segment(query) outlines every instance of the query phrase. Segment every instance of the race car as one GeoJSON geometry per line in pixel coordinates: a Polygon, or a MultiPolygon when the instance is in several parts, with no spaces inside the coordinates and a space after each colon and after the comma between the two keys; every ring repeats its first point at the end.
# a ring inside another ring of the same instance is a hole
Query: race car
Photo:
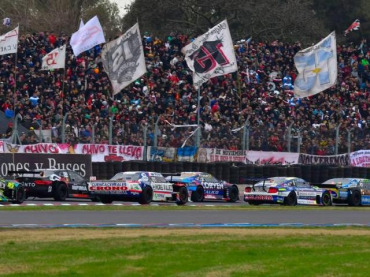
{"type": "Polygon", "coordinates": [[[239,198],[239,191],[237,186],[215,178],[215,177],[208,173],[202,172],[183,172],[179,175],[181,176],[171,175],[165,178],[172,183],[182,184],[186,185],[189,192],[190,200],[194,202],[200,202],[206,200],[224,200],[230,202],[236,202],[239,198]]]}
{"type": "Polygon", "coordinates": [[[326,181],[323,184],[319,185],[322,188],[329,190],[333,196],[333,203],[345,203],[351,206],[370,205],[370,179],[356,178],[334,178],[326,181]]]}
{"type": "Polygon", "coordinates": [[[330,191],[313,186],[312,186],[306,181],[300,178],[292,177],[273,177],[264,179],[251,186],[246,186],[244,192],[244,201],[249,203],[251,205],[257,205],[265,203],[276,204],[281,204],[289,206],[294,206],[298,204],[309,205],[319,205],[328,206],[332,205],[332,197],[330,191]]]}
{"type": "Polygon", "coordinates": [[[71,170],[67,170],[45,169],[46,170],[34,171],[11,171],[8,173],[16,175],[15,179],[23,185],[26,193],[26,197],[53,198],[57,201],[63,201],[67,198],[85,198],[89,200],[90,196],[87,189],[87,181],[78,173],[71,170]]]}
{"type": "Polygon", "coordinates": [[[153,201],[175,201],[179,205],[183,205],[187,203],[188,199],[188,191],[185,185],[176,183],[172,184],[165,179],[161,173],[140,171],[135,171],[133,172],[120,172],[113,176],[110,180],[104,181],[93,181],[88,183],[88,191],[93,196],[99,197],[102,203],[111,203],[114,201],[137,201],[141,204],[148,204],[153,201]]]}
{"type": "Polygon", "coordinates": [[[25,191],[24,187],[20,183],[13,180],[8,180],[1,177],[0,178],[0,203],[5,202],[10,202],[16,204],[20,204],[24,202],[25,198],[25,191]]]}

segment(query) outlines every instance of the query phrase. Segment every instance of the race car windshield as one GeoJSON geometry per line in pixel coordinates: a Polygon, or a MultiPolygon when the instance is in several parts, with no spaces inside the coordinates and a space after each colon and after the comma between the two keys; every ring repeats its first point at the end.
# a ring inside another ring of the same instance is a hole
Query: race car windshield
{"type": "Polygon", "coordinates": [[[278,177],[276,178],[269,178],[263,181],[261,181],[255,184],[258,185],[256,186],[260,185],[262,186],[263,184],[268,185],[279,184],[284,182],[288,180],[286,178],[282,178],[278,177]]]}
{"type": "Polygon", "coordinates": [[[345,184],[351,181],[353,179],[349,178],[332,178],[334,179],[330,179],[324,182],[323,184],[336,184],[340,183],[345,184]]]}
{"type": "Polygon", "coordinates": [[[111,180],[130,181],[139,181],[139,180],[141,177],[140,173],[128,173],[130,174],[124,173],[117,173],[116,175],[111,178],[111,180]]]}

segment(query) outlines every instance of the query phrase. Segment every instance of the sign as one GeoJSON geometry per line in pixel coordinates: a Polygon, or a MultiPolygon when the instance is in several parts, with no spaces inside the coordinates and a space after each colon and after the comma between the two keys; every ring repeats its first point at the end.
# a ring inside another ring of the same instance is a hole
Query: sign
{"type": "Polygon", "coordinates": [[[265,165],[284,165],[297,164],[299,160],[299,154],[297,153],[283,152],[274,152],[252,151],[247,151],[246,163],[248,164],[265,165]]]}
{"type": "Polygon", "coordinates": [[[77,144],[74,148],[75,153],[83,154],[87,154],[92,156],[92,161],[95,162],[114,162],[112,161],[118,162],[136,160],[143,160],[144,146],[139,146],[127,145],[129,146],[121,145],[117,145],[95,144],[77,144]]]}
{"type": "Polygon", "coordinates": [[[147,161],[156,161],[171,162],[175,162],[176,160],[176,154],[177,150],[176,148],[156,147],[149,146],[147,152],[147,161]]]}
{"type": "Polygon", "coordinates": [[[332,155],[324,156],[304,154],[299,154],[299,163],[302,164],[323,164],[330,165],[345,166],[349,166],[350,164],[349,154],[332,155]]]}
{"type": "Polygon", "coordinates": [[[63,169],[72,170],[80,173],[84,177],[89,178],[92,174],[92,169],[91,156],[87,155],[76,155],[78,154],[71,155],[35,154],[21,154],[0,154],[0,172],[1,176],[7,176],[9,171],[18,171],[22,170],[31,171],[49,169],[63,169]]]}
{"type": "Polygon", "coordinates": [[[370,150],[361,150],[354,152],[350,153],[350,160],[351,166],[360,167],[366,167],[370,168],[370,150]]]}
{"type": "Polygon", "coordinates": [[[18,52],[17,51],[18,45],[18,41],[19,27],[16,27],[15,29],[5,34],[0,36],[0,55],[4,55],[14,53],[18,52]]]}

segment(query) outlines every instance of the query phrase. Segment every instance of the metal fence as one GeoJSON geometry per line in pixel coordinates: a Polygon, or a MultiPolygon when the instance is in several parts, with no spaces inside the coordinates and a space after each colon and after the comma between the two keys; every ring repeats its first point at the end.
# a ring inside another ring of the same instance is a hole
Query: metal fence
{"type": "Polygon", "coordinates": [[[156,146],[170,147],[197,146],[205,148],[213,148],[239,150],[276,151],[305,153],[315,155],[330,155],[346,153],[357,150],[370,148],[370,132],[369,128],[354,127],[350,129],[343,128],[341,125],[335,126],[322,125],[305,129],[299,128],[293,124],[287,126],[267,127],[263,125],[252,125],[248,119],[241,126],[221,125],[199,127],[195,124],[183,125],[177,125],[168,121],[165,117],[157,117],[140,124],[132,124],[129,120],[123,121],[117,121],[112,117],[85,126],[78,123],[67,113],[61,122],[51,128],[51,138],[48,142],[43,135],[40,124],[33,130],[26,133],[17,131],[21,119],[17,116],[15,118],[13,132],[9,139],[12,143],[25,144],[44,142],[71,143],[97,143],[127,145],[156,146]]]}

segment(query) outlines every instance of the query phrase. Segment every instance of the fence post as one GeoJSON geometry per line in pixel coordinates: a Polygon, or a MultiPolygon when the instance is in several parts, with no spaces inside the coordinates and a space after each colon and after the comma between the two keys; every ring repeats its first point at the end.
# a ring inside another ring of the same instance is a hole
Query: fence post
{"type": "Polygon", "coordinates": [[[350,154],[351,150],[351,130],[349,129],[347,129],[347,140],[348,154],[350,154]]]}
{"type": "Polygon", "coordinates": [[[113,117],[110,117],[109,120],[109,145],[112,145],[112,140],[113,124],[113,117]]]}
{"type": "Polygon", "coordinates": [[[335,148],[335,155],[338,155],[339,137],[339,129],[341,125],[341,123],[338,123],[340,124],[336,126],[335,129],[336,133],[335,148]]]}
{"type": "Polygon", "coordinates": [[[92,143],[95,144],[95,124],[92,124],[92,143]]]}
{"type": "Polygon", "coordinates": [[[293,123],[291,123],[288,128],[288,136],[287,134],[288,143],[287,148],[288,146],[288,152],[291,152],[291,131],[293,123]]]}
{"type": "Polygon", "coordinates": [[[20,144],[22,144],[19,138],[18,127],[18,119],[21,119],[21,115],[19,114],[17,114],[14,119],[14,123],[13,130],[11,137],[11,141],[14,145],[15,144],[17,143],[17,139],[20,144]]]}
{"type": "Polygon", "coordinates": [[[197,125],[198,125],[196,137],[196,145],[199,149],[200,145],[201,134],[200,121],[200,88],[198,88],[197,101],[197,125]]]}
{"type": "Polygon", "coordinates": [[[301,137],[301,131],[302,130],[298,129],[297,134],[297,150],[298,154],[300,153],[301,143],[302,142],[301,137]]]}
{"type": "Polygon", "coordinates": [[[154,131],[154,139],[153,144],[154,142],[154,147],[157,147],[158,142],[157,138],[158,134],[158,125],[160,117],[159,115],[158,117],[155,124],[154,131]]]}
{"type": "Polygon", "coordinates": [[[249,124],[250,124],[249,120],[250,116],[248,116],[244,124],[243,133],[242,144],[242,148],[243,152],[247,148],[248,151],[249,149],[249,124]]]}
{"type": "Polygon", "coordinates": [[[63,118],[62,125],[62,143],[65,143],[65,128],[67,117],[69,113],[67,111],[63,118]]]}
{"type": "Polygon", "coordinates": [[[143,131],[144,146],[143,155],[144,161],[147,161],[147,133],[148,127],[149,126],[145,125],[144,124],[143,131]]]}

